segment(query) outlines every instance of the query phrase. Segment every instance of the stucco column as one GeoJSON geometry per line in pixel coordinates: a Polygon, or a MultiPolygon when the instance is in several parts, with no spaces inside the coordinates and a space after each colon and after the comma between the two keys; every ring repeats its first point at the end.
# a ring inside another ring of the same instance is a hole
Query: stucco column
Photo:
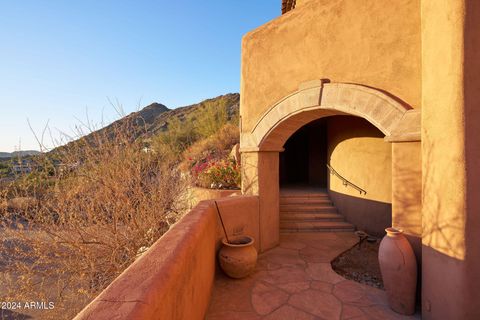
{"type": "Polygon", "coordinates": [[[480,145],[477,140],[480,135],[480,44],[480,2],[476,0],[422,0],[422,169],[423,191],[422,285],[422,318],[427,319],[480,319],[480,310],[478,303],[480,295],[480,145]]]}
{"type": "Polygon", "coordinates": [[[418,265],[421,266],[421,247],[422,225],[422,198],[421,145],[420,141],[411,141],[409,142],[396,142],[392,143],[392,226],[404,230],[405,234],[413,248],[417,259],[418,265]]]}
{"type": "MultiPolygon", "coordinates": [[[[406,237],[413,248],[417,261],[417,272],[418,276],[417,281],[417,288],[420,289],[422,280],[421,276],[422,256],[422,182],[421,141],[402,141],[392,143],[392,226],[403,230],[406,237]]],[[[417,291],[417,297],[420,297],[421,293],[417,291]]]]}
{"type": "Polygon", "coordinates": [[[264,251],[274,247],[279,244],[279,151],[249,151],[247,152],[242,152],[242,193],[250,195],[258,195],[259,199],[259,225],[260,235],[258,240],[260,243],[260,250],[264,251]]]}

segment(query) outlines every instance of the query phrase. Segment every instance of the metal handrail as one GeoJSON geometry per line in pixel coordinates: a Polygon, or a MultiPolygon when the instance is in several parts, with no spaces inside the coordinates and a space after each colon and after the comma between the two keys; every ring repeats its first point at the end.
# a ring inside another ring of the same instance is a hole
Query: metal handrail
{"type": "Polygon", "coordinates": [[[341,179],[344,186],[351,186],[362,194],[362,192],[365,196],[367,192],[363,189],[352,183],[343,177],[337,172],[328,164],[326,164],[327,168],[329,169],[330,173],[336,176],[340,179],[341,179]]]}

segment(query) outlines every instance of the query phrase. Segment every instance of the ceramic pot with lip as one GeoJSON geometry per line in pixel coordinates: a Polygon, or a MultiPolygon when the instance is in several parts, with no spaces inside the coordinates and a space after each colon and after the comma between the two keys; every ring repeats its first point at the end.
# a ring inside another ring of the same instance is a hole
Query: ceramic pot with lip
{"type": "Polygon", "coordinates": [[[381,241],[379,249],[379,262],[382,276],[390,307],[399,314],[410,315],[415,312],[415,304],[417,280],[417,262],[413,250],[401,229],[392,228],[385,229],[387,234],[381,241]]]}
{"type": "Polygon", "coordinates": [[[222,241],[223,245],[219,252],[219,260],[222,270],[230,277],[239,279],[248,276],[255,269],[257,258],[257,252],[254,246],[254,238],[247,236],[239,236],[229,239],[229,243],[225,238],[222,241]]]}

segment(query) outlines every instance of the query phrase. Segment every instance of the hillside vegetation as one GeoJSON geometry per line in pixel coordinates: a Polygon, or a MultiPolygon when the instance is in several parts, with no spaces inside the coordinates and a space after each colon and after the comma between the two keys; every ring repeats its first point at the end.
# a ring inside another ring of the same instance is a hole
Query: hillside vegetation
{"type": "Polygon", "coordinates": [[[1,242],[0,277],[3,301],[55,301],[55,309],[41,312],[42,318],[59,319],[70,319],[163,234],[189,209],[188,188],[191,184],[212,183],[200,181],[211,179],[221,184],[224,179],[231,188],[239,183],[238,164],[228,156],[231,149],[238,141],[238,94],[229,94],[186,107],[170,110],[163,106],[155,104],[127,116],[105,128],[91,133],[62,147],[35,157],[35,170],[19,177],[0,190],[1,242]],[[199,165],[203,165],[203,172],[195,171],[199,165]]]}
{"type": "Polygon", "coordinates": [[[37,155],[41,152],[33,150],[23,150],[21,151],[15,151],[10,153],[8,152],[0,152],[0,158],[8,158],[23,157],[28,156],[37,155]]]}
{"type": "Polygon", "coordinates": [[[67,152],[71,148],[77,148],[83,144],[95,144],[96,137],[100,136],[112,140],[117,132],[122,131],[123,138],[130,142],[149,142],[160,137],[164,143],[171,145],[176,153],[180,152],[197,140],[214,134],[222,126],[227,123],[238,123],[239,103],[239,93],[223,95],[215,98],[205,100],[199,103],[174,109],[170,109],[160,103],[152,103],[141,110],[128,115],[99,130],[95,130],[95,126],[88,123],[84,125],[81,131],[74,133],[80,137],[64,146],[54,149],[53,153],[67,152]]]}

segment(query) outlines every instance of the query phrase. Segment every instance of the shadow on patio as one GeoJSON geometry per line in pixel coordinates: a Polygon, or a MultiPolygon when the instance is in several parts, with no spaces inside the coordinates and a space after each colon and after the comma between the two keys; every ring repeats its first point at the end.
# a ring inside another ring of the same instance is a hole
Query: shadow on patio
{"type": "Polygon", "coordinates": [[[272,319],[277,320],[288,319],[380,319],[420,319],[419,315],[410,317],[397,314],[388,307],[386,295],[384,291],[343,278],[332,270],[330,263],[334,258],[357,243],[357,238],[353,233],[341,232],[337,233],[301,233],[281,234],[281,242],[279,246],[260,255],[254,274],[244,279],[236,280],[226,277],[221,271],[217,272],[210,304],[206,319],[210,320],[223,319],[272,319]]]}

